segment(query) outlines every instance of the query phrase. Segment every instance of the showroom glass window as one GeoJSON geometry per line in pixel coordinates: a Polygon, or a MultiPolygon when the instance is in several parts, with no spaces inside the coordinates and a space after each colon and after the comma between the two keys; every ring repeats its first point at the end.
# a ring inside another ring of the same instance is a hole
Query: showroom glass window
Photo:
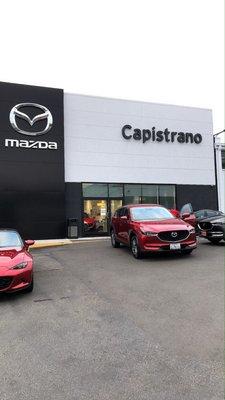
{"type": "Polygon", "coordinates": [[[159,185],[159,204],[160,204],[167,208],[175,208],[175,186],[173,185],[159,185]]]}
{"type": "Polygon", "coordinates": [[[142,203],[157,204],[158,204],[158,186],[156,185],[142,185],[142,203]]]}
{"type": "Polygon", "coordinates": [[[107,233],[108,229],[108,205],[107,201],[108,195],[108,184],[102,183],[83,183],[82,185],[84,201],[83,199],[83,230],[86,235],[97,235],[107,233]]]}
{"type": "Polygon", "coordinates": [[[85,199],[83,205],[83,229],[85,234],[90,235],[95,235],[107,233],[108,229],[108,217],[107,200],[103,199],[85,199]]]}
{"type": "Polygon", "coordinates": [[[114,184],[109,184],[109,196],[110,198],[114,198],[123,197],[123,184],[119,184],[115,183],[116,184],[112,183],[114,184]]]}
{"type": "Polygon", "coordinates": [[[127,204],[142,204],[146,203],[153,204],[160,204],[168,208],[175,208],[175,185],[140,184],[105,183],[82,183],[83,197],[83,217],[82,221],[84,234],[88,236],[107,234],[110,226],[110,219],[117,209],[127,204]]]}
{"type": "Polygon", "coordinates": [[[124,200],[125,204],[136,204],[141,203],[141,185],[131,184],[125,184],[124,187],[124,200]]]}
{"type": "Polygon", "coordinates": [[[87,197],[103,198],[108,197],[108,186],[107,184],[99,183],[83,183],[82,188],[83,186],[83,197],[87,197]]]}

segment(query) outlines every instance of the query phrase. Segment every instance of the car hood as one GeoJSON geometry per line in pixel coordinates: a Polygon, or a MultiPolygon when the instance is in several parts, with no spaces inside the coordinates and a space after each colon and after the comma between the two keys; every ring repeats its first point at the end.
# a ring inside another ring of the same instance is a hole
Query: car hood
{"type": "Polygon", "coordinates": [[[179,219],[176,219],[172,218],[174,219],[155,221],[143,221],[139,222],[140,228],[144,231],[160,232],[161,231],[169,231],[174,230],[172,231],[181,230],[192,228],[189,224],[179,219]]]}
{"type": "Polygon", "coordinates": [[[209,222],[214,223],[225,224],[225,216],[215,216],[213,217],[201,219],[202,220],[198,222],[209,222]]]}
{"type": "Polygon", "coordinates": [[[4,248],[0,248],[0,271],[5,270],[7,270],[20,263],[24,261],[24,253],[23,249],[19,248],[9,249],[4,248]]]}

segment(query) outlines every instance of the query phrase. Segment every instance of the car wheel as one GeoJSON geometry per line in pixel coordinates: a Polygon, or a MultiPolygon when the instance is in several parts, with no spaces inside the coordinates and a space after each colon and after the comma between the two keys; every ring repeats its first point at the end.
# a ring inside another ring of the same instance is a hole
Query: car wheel
{"type": "Polygon", "coordinates": [[[133,255],[136,259],[138,259],[142,258],[142,254],[139,246],[138,241],[136,236],[132,236],[131,239],[130,243],[131,251],[133,255]]]}
{"type": "Polygon", "coordinates": [[[222,239],[223,238],[217,239],[219,238],[209,238],[211,239],[208,238],[209,241],[214,244],[218,244],[222,239]]]}
{"type": "Polygon", "coordinates": [[[32,280],[30,284],[27,288],[23,290],[23,293],[31,293],[33,290],[34,285],[33,278],[32,279],[32,280]]]}
{"type": "Polygon", "coordinates": [[[194,249],[186,249],[188,250],[184,250],[183,249],[182,254],[187,255],[191,254],[193,250],[194,249]]]}
{"type": "Polygon", "coordinates": [[[111,241],[112,247],[116,248],[120,247],[120,244],[116,239],[115,233],[113,229],[111,231],[111,241]]]}

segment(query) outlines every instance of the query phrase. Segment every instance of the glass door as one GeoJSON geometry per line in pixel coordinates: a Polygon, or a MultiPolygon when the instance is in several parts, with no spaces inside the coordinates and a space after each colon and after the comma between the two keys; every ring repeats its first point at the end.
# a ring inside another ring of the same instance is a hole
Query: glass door
{"type": "Polygon", "coordinates": [[[83,228],[85,235],[92,236],[100,235],[108,233],[108,205],[106,199],[85,199],[83,209],[83,228]]]}
{"type": "Polygon", "coordinates": [[[118,208],[122,207],[122,203],[123,203],[122,199],[110,199],[109,201],[110,205],[109,203],[110,215],[110,219],[111,219],[114,213],[118,208]]]}
{"type": "Polygon", "coordinates": [[[118,208],[122,207],[123,203],[123,200],[121,199],[109,199],[109,212],[108,217],[109,215],[108,222],[108,234],[110,234],[110,225],[112,217],[115,212],[118,208]]]}
{"type": "Polygon", "coordinates": [[[112,216],[117,209],[121,207],[123,203],[122,199],[85,199],[83,205],[83,231],[85,235],[90,236],[106,235],[109,234],[110,223],[112,216]]]}
{"type": "Polygon", "coordinates": [[[110,204],[110,217],[111,219],[114,213],[117,209],[118,208],[122,207],[123,203],[123,200],[121,199],[111,199],[109,200],[110,204]]]}

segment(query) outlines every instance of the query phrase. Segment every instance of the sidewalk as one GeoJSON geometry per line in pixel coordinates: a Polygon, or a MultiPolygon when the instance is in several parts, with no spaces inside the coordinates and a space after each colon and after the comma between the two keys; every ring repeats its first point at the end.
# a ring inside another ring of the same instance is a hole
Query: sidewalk
{"type": "Polygon", "coordinates": [[[90,242],[101,240],[108,240],[109,238],[108,236],[104,236],[102,237],[84,237],[76,239],[66,239],[68,238],[62,239],[55,239],[39,240],[35,240],[35,243],[32,247],[31,245],[31,249],[40,248],[53,247],[57,246],[61,246],[79,243],[90,242]]]}

